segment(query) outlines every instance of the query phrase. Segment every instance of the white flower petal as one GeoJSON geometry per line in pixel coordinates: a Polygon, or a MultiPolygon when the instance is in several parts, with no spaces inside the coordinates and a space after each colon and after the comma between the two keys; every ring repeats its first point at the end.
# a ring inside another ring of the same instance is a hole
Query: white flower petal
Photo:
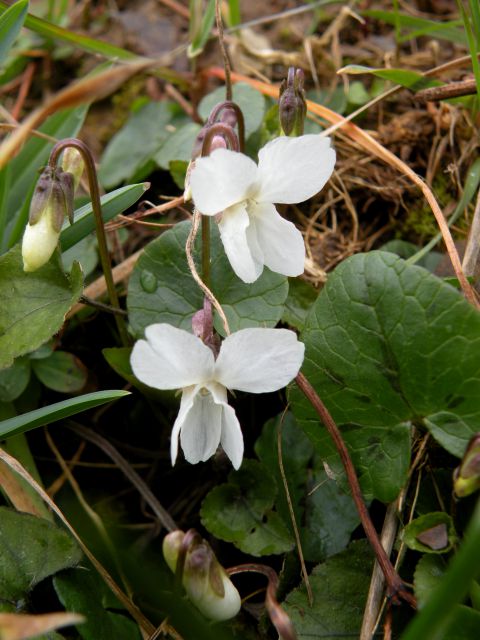
{"type": "Polygon", "coordinates": [[[225,210],[219,223],[219,230],[226,254],[233,270],[240,279],[247,283],[253,282],[261,275],[263,268],[263,263],[255,259],[249,246],[246,231],[250,223],[245,203],[241,203],[225,210]]]}
{"type": "Polygon", "coordinates": [[[143,383],[156,388],[165,390],[182,388],[209,380],[212,374],[214,362],[214,356],[210,349],[204,345],[200,339],[186,331],[174,327],[168,324],[153,324],[146,328],[145,333],[147,340],[140,340],[135,343],[131,356],[131,366],[136,377],[143,383]]]}
{"type": "Polygon", "coordinates": [[[222,385],[217,383],[210,383],[207,387],[212,394],[214,400],[217,404],[222,405],[222,425],[220,443],[226,454],[231,461],[234,468],[239,469],[243,458],[244,447],[243,436],[240,425],[233,408],[228,404],[226,388],[222,385]]]}
{"type": "Polygon", "coordinates": [[[181,400],[179,413],[173,427],[171,437],[171,449],[170,447],[172,465],[174,465],[178,454],[178,441],[181,430],[188,414],[192,408],[196,394],[200,391],[202,385],[193,385],[184,389],[183,390],[181,400]]]}
{"type": "Polygon", "coordinates": [[[246,199],[253,184],[256,180],[257,174],[257,166],[248,156],[226,149],[216,149],[210,156],[196,159],[195,163],[190,176],[190,186],[192,197],[196,206],[200,212],[206,215],[214,215],[246,199]]]}
{"type": "Polygon", "coordinates": [[[301,202],[311,197],[320,191],[331,175],[335,164],[335,152],[330,146],[330,139],[311,134],[298,137],[279,137],[270,142],[259,151],[258,180],[258,192],[254,198],[259,202],[282,203],[290,204],[301,202]]]}
{"type": "Polygon", "coordinates": [[[209,391],[202,389],[194,396],[193,404],[186,414],[180,430],[180,441],[186,460],[193,464],[209,459],[216,451],[220,442],[222,427],[223,404],[217,404],[209,391]]]}
{"type": "Polygon", "coordinates": [[[243,458],[244,444],[242,431],[234,409],[229,405],[225,405],[222,418],[222,428],[220,444],[228,457],[231,461],[234,468],[239,470],[243,458]]]}
{"type": "Polygon", "coordinates": [[[230,335],[223,341],[220,352],[215,364],[215,379],[227,388],[256,393],[270,392],[285,387],[297,374],[303,361],[304,353],[304,345],[297,340],[297,336],[293,331],[282,329],[251,328],[241,330],[230,335]]]}
{"type": "Polygon", "coordinates": [[[297,276],[303,274],[305,259],[305,247],[302,235],[295,225],[281,217],[272,203],[259,203],[255,207],[250,218],[250,227],[254,228],[257,241],[262,250],[264,264],[273,271],[288,276],[297,276]]]}

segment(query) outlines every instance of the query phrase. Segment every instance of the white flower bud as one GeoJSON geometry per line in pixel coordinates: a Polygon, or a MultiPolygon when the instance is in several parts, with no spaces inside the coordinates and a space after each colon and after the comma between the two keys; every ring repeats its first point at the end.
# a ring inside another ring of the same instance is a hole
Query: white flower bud
{"type": "MultiPolygon", "coordinates": [[[[241,602],[240,595],[223,568],[218,562],[212,550],[205,540],[195,537],[187,548],[182,579],[182,583],[190,600],[207,618],[217,621],[227,620],[235,616],[241,608],[241,602]]],[[[184,531],[175,531],[165,536],[163,543],[163,554],[170,569],[175,573],[180,550],[185,536],[184,531]]]]}
{"type": "Polygon", "coordinates": [[[51,207],[47,206],[38,222],[32,225],[28,224],[24,233],[22,245],[22,253],[24,268],[24,272],[31,272],[36,270],[45,264],[51,257],[57,245],[60,233],[54,229],[52,216],[51,207]]]}
{"type": "Polygon", "coordinates": [[[81,154],[75,147],[67,147],[63,153],[61,166],[63,171],[72,174],[74,185],[74,192],[78,187],[79,183],[84,170],[84,162],[81,154]]]}
{"type": "Polygon", "coordinates": [[[29,214],[29,221],[24,234],[22,244],[22,253],[24,265],[24,271],[29,272],[34,271],[42,266],[49,260],[56,248],[66,213],[72,223],[73,219],[73,185],[74,179],[72,175],[47,165],[39,178],[31,202],[29,214]]]}

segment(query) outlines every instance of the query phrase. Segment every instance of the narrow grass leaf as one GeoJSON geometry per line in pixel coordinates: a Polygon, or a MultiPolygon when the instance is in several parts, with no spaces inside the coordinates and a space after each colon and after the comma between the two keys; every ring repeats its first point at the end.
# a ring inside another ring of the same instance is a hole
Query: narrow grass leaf
{"type": "Polygon", "coordinates": [[[0,422],[0,436],[3,438],[13,436],[56,421],[61,420],[81,412],[120,398],[130,394],[128,391],[118,390],[107,390],[87,394],[52,404],[0,422]]]}
{"type": "Polygon", "coordinates": [[[10,49],[18,35],[24,23],[28,10],[28,0],[19,0],[3,12],[0,16],[0,67],[2,66],[10,49]]]}

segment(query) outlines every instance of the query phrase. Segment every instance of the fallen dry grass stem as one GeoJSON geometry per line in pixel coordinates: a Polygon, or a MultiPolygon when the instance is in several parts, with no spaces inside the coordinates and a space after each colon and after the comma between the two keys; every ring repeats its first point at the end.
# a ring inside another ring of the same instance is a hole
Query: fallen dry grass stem
{"type": "Polygon", "coordinates": [[[80,537],[59,508],[51,499],[45,491],[19,462],[2,449],[0,449],[0,459],[24,479],[52,510],[67,528],[107,585],[120,601],[140,627],[142,631],[149,635],[156,629],[137,607],[118,586],[112,577],[85,545],[80,537]]]}

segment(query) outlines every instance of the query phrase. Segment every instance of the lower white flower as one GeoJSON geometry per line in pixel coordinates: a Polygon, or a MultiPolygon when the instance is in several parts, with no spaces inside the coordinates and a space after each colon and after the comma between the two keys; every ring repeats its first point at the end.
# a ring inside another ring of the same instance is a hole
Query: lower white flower
{"type": "Polygon", "coordinates": [[[301,233],[293,224],[280,216],[273,203],[293,204],[301,202],[315,195],[326,183],[333,171],[336,156],[328,138],[310,134],[294,138],[286,137],[276,138],[260,150],[258,165],[246,155],[226,149],[216,149],[207,157],[197,158],[191,171],[190,182],[191,195],[197,208],[202,214],[210,216],[221,213],[219,229],[224,248],[231,265],[238,277],[247,283],[254,282],[261,274],[265,265],[273,271],[288,276],[297,276],[304,272],[305,248],[301,233]]]}
{"type": "Polygon", "coordinates": [[[134,346],[131,357],[131,363],[134,374],[141,382],[161,390],[182,389],[180,409],[172,431],[171,448],[172,465],[176,462],[179,438],[187,462],[194,463],[206,460],[214,454],[220,443],[236,470],[240,467],[243,456],[243,436],[234,410],[227,402],[227,388],[254,393],[272,392],[285,387],[297,374],[303,361],[304,347],[294,332],[284,329],[272,329],[256,328],[244,329],[230,335],[223,341],[217,360],[209,347],[193,334],[166,324],[154,324],[145,329],[146,340],[139,340],[134,346]]]}

